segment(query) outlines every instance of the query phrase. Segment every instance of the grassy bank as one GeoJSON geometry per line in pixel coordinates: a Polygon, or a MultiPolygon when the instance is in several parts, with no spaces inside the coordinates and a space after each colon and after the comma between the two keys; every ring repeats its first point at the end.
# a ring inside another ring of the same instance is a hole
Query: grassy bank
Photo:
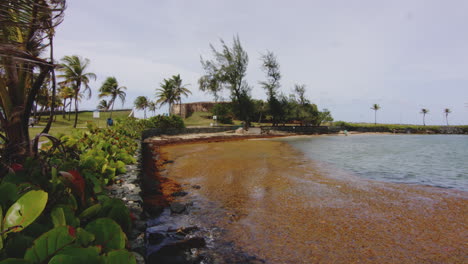
{"type": "MultiPolygon", "coordinates": [[[[93,118],[93,111],[86,111],[78,113],[78,118],[77,129],[85,129],[88,124],[95,124],[96,126],[101,128],[106,127],[106,119],[110,116],[110,112],[100,112],[100,118],[93,118]]],[[[55,119],[49,132],[52,135],[56,135],[60,133],[65,134],[70,134],[76,128],[73,128],[74,120],[74,112],[70,116],[70,121],[68,113],[64,119],[62,115],[58,115],[55,119]]],[[[29,131],[31,138],[38,134],[42,132],[48,121],[48,117],[43,116],[40,121],[34,127],[30,127],[29,131]]],[[[120,119],[125,119],[130,115],[131,110],[115,110],[112,114],[112,118],[115,120],[120,119]]]]}

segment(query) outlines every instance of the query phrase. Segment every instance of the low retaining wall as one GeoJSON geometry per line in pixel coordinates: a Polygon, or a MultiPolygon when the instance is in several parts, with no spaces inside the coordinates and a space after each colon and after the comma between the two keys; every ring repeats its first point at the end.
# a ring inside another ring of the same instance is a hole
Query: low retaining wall
{"type": "Polygon", "coordinates": [[[223,126],[221,127],[201,127],[197,128],[197,127],[192,128],[176,129],[163,130],[155,128],[156,129],[150,129],[143,131],[142,136],[142,140],[152,137],[163,135],[173,135],[188,134],[211,133],[216,133],[230,131],[235,130],[241,126],[223,126]]]}

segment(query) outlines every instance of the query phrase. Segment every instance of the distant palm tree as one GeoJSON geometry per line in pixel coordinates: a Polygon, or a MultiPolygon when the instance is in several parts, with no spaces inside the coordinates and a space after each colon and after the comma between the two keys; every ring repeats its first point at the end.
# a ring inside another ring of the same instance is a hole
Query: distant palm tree
{"type": "Polygon", "coordinates": [[[178,98],[175,92],[175,90],[174,83],[169,79],[164,79],[162,83],[160,84],[160,88],[156,90],[156,95],[157,99],[156,104],[158,104],[161,106],[165,104],[168,104],[169,108],[169,115],[173,114],[172,113],[172,107],[173,103],[177,102],[178,98]]]}
{"type": "Polygon", "coordinates": [[[172,80],[174,87],[174,93],[177,100],[179,104],[179,115],[181,115],[182,108],[181,105],[181,99],[182,95],[186,96],[187,98],[188,94],[191,94],[190,90],[187,87],[186,89],[187,84],[182,85],[182,79],[180,78],[180,74],[179,74],[177,75],[172,76],[172,80]]]}
{"type": "Polygon", "coordinates": [[[121,100],[122,104],[123,105],[125,101],[126,93],[123,91],[127,89],[125,86],[119,86],[119,84],[115,77],[108,77],[104,82],[100,89],[99,88],[100,95],[99,93],[99,98],[106,97],[110,97],[109,103],[108,103],[110,110],[111,108],[110,119],[112,116],[112,114],[117,96],[121,100]]]}
{"type": "Polygon", "coordinates": [[[429,114],[429,110],[424,108],[420,110],[422,111],[421,112],[423,115],[423,124],[425,127],[425,116],[428,112],[429,114]]]}
{"type": "Polygon", "coordinates": [[[375,125],[377,124],[376,119],[376,115],[378,110],[382,108],[377,104],[372,104],[374,105],[370,108],[375,111],[375,125]]]}
{"type": "Polygon", "coordinates": [[[57,76],[65,79],[65,83],[70,84],[74,90],[75,110],[75,116],[74,127],[75,129],[78,121],[78,105],[79,97],[81,90],[81,86],[84,85],[84,91],[88,93],[88,98],[91,98],[91,90],[89,86],[89,82],[91,78],[95,80],[97,76],[93,73],[87,73],[86,71],[89,64],[89,59],[84,59],[76,55],[71,56],[66,56],[62,58],[59,70],[64,74],[57,76]]]}
{"type": "Polygon", "coordinates": [[[149,106],[149,102],[150,103],[147,97],[145,96],[138,96],[134,102],[134,105],[136,109],[140,110],[144,110],[144,117],[146,120],[146,110],[149,106]]]}
{"type": "Polygon", "coordinates": [[[448,108],[444,109],[445,116],[446,118],[446,122],[447,126],[449,125],[448,120],[448,116],[451,112],[452,111],[448,108]]]}
{"type": "Polygon", "coordinates": [[[63,119],[65,119],[66,115],[66,109],[68,105],[70,109],[69,112],[69,116],[68,120],[70,121],[70,117],[71,109],[72,104],[71,104],[74,97],[74,90],[70,87],[68,86],[64,83],[60,83],[59,94],[59,96],[62,100],[63,98],[63,119]],[[68,102],[67,104],[67,100],[71,100],[68,102]]]}
{"type": "Polygon", "coordinates": [[[106,111],[109,110],[109,105],[108,101],[107,101],[103,99],[103,100],[100,101],[97,107],[100,110],[106,111]]]}
{"type": "Polygon", "coordinates": [[[156,110],[156,102],[152,101],[150,101],[148,105],[148,107],[149,111],[153,112],[153,116],[155,114],[156,110]]]}

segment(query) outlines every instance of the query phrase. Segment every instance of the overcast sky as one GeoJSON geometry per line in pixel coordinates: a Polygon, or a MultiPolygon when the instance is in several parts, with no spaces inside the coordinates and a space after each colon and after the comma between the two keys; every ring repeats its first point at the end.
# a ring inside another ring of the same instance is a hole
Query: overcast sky
{"type": "MultiPolygon", "coordinates": [[[[263,0],[193,0],[189,1],[167,0],[136,0],[132,1],[114,0],[69,0],[64,22],[58,28],[55,41],[56,58],[76,54],[91,60],[90,70],[98,75],[97,81],[91,83],[94,98],[81,102],[81,109],[95,109],[98,102],[97,91],[106,77],[115,76],[120,84],[128,87],[125,108],[131,108],[136,97],[142,95],[152,98],[163,79],[179,73],[193,94],[183,102],[211,101],[213,96],[198,91],[197,80],[203,73],[199,57],[211,58],[209,44],[219,47],[219,39],[223,39],[231,46],[233,36],[237,34],[249,56],[247,80],[253,88],[252,97],[265,100],[265,92],[258,83],[266,78],[260,67],[260,56],[269,50],[275,53],[281,67],[283,93],[290,94],[294,83],[307,85],[307,97],[321,109],[328,108],[335,119],[353,122],[374,122],[374,112],[369,108],[376,102],[383,108],[378,111],[378,122],[422,124],[421,108],[428,108],[430,112],[426,117],[426,124],[445,124],[443,109],[448,107],[454,112],[448,116],[451,124],[468,124],[468,1],[422,0],[363,0],[283,1],[263,0]]],[[[115,107],[123,107],[119,101],[115,107]]]]}

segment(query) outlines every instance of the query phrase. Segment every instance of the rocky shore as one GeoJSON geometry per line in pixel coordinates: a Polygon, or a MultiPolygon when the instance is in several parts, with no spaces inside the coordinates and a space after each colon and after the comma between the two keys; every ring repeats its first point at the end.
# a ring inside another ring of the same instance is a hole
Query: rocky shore
{"type": "Polygon", "coordinates": [[[284,136],[284,134],[259,135],[234,133],[203,133],[201,134],[193,134],[153,137],[144,141],[142,145],[142,172],[141,177],[144,215],[147,216],[145,237],[146,257],[147,263],[172,263],[176,264],[201,263],[220,263],[257,264],[266,262],[256,257],[249,255],[233,245],[218,245],[215,238],[221,236],[222,230],[206,228],[201,226],[193,215],[197,214],[199,209],[190,195],[192,191],[204,188],[199,185],[181,185],[170,178],[166,173],[165,167],[170,165],[174,162],[168,159],[161,151],[162,147],[170,145],[206,142],[214,142],[231,141],[258,138],[267,138],[284,136]],[[227,250],[230,252],[222,252],[227,250]]]}

